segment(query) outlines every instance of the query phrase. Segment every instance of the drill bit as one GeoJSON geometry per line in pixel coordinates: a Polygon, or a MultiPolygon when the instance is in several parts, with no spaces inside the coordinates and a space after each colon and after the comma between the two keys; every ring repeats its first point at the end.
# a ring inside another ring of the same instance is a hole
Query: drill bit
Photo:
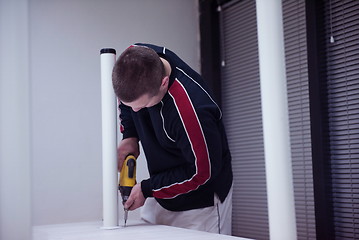
{"type": "Polygon", "coordinates": [[[124,209],[124,227],[126,227],[128,216],[128,209],[124,209]]]}

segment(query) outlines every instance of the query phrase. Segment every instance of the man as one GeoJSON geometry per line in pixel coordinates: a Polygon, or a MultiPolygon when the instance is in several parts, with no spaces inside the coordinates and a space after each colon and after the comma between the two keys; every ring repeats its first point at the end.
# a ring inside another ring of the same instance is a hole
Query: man
{"type": "Polygon", "coordinates": [[[142,209],[142,218],[151,223],[168,225],[226,234],[231,234],[232,176],[231,157],[222,120],[222,113],[218,106],[211,96],[209,91],[201,76],[192,69],[175,54],[166,48],[148,44],[135,44],[124,51],[116,62],[113,71],[113,84],[115,92],[120,102],[121,131],[124,135],[118,150],[119,169],[121,168],[125,157],[129,154],[139,155],[139,141],[141,141],[147,161],[150,178],[135,185],[124,207],[130,210],[136,209],[144,205],[142,209]]]}

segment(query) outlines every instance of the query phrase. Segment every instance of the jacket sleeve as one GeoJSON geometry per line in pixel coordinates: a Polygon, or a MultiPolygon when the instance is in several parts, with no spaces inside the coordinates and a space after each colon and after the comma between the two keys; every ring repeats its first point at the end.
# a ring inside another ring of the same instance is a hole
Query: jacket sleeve
{"type": "Polygon", "coordinates": [[[171,124],[169,132],[176,146],[182,154],[184,159],[181,164],[174,168],[153,174],[150,179],[144,181],[140,184],[145,197],[153,196],[157,198],[166,199],[174,198],[180,195],[188,193],[197,189],[208,182],[220,169],[222,151],[221,136],[218,126],[219,122],[219,109],[214,103],[203,104],[195,108],[188,95],[180,84],[175,83],[171,87],[169,93],[173,99],[175,106],[171,115],[171,124]]]}
{"type": "Polygon", "coordinates": [[[138,136],[132,117],[131,108],[127,106],[120,102],[119,103],[119,113],[120,127],[120,131],[123,135],[123,139],[131,137],[135,137],[138,138],[138,136]]]}

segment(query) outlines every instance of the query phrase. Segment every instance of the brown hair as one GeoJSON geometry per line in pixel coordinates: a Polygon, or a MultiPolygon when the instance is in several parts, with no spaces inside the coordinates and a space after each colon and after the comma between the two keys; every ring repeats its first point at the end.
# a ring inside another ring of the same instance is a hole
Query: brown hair
{"type": "Polygon", "coordinates": [[[133,46],[126,49],[120,56],[116,62],[113,69],[112,78],[113,86],[115,93],[120,100],[126,102],[131,102],[136,100],[145,94],[147,94],[151,97],[158,93],[164,74],[164,67],[160,58],[154,50],[150,48],[142,46],[133,46]]]}

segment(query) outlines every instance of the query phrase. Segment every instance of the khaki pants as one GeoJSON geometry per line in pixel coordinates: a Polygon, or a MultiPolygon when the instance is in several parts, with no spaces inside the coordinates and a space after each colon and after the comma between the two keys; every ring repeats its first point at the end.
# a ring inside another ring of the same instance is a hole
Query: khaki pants
{"type": "Polygon", "coordinates": [[[178,212],[169,211],[160,206],[154,198],[148,198],[141,210],[141,218],[145,221],[154,224],[167,225],[176,227],[185,228],[221,234],[231,235],[232,223],[232,197],[233,187],[232,187],[227,197],[222,204],[219,199],[215,194],[214,199],[214,206],[204,208],[178,212]]]}

